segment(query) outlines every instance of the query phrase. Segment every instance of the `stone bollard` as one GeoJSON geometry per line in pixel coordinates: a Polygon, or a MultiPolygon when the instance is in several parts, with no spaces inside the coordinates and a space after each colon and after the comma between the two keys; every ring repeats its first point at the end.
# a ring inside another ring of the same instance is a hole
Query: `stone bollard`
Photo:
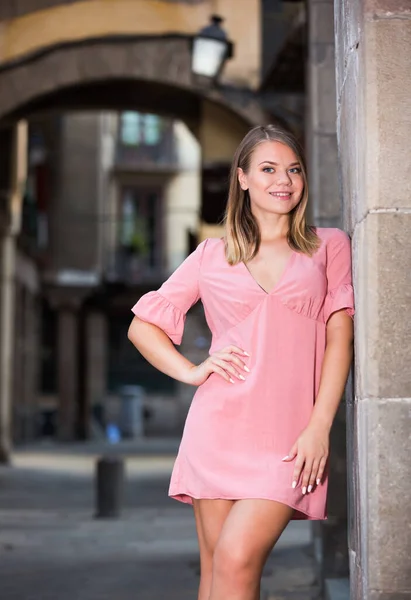
{"type": "Polygon", "coordinates": [[[122,458],[111,456],[104,456],[99,458],[96,464],[95,481],[96,507],[95,518],[118,518],[123,498],[124,476],[124,462],[122,458]]]}

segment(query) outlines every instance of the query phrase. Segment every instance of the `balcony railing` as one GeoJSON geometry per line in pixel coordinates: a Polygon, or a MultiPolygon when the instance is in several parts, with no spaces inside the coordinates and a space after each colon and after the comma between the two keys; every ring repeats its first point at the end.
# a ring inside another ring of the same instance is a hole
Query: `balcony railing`
{"type": "Polygon", "coordinates": [[[125,144],[118,138],[115,159],[115,165],[116,169],[129,170],[176,170],[178,167],[178,161],[177,148],[173,129],[170,125],[161,130],[161,135],[157,143],[153,144],[142,143],[136,144],[125,144]]]}

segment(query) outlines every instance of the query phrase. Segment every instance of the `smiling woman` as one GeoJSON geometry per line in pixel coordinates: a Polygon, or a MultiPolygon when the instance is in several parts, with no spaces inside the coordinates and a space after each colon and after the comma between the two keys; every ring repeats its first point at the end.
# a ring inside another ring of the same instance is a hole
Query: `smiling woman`
{"type": "Polygon", "coordinates": [[[191,405],[171,479],[169,496],[194,506],[202,568],[199,600],[216,600],[230,597],[259,598],[259,583],[265,559],[290,519],[326,519],[327,467],[330,427],[340,402],[352,357],[352,317],[354,313],[349,238],[339,229],[309,227],[305,220],[308,195],[304,156],[293,135],[275,126],[253,128],[244,138],[234,156],[225,224],[225,239],[205,239],[160,288],[143,296],[132,309],[135,314],[128,337],[153,365],[170,376],[198,387],[191,405]],[[181,342],[186,312],[201,297],[212,336],[209,358],[199,365],[193,365],[172,346],[181,342]]]}

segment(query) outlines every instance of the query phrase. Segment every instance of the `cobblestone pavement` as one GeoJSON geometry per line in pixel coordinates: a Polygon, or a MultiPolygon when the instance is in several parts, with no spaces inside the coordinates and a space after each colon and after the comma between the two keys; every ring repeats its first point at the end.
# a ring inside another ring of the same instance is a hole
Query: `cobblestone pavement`
{"type": "MultiPolygon", "coordinates": [[[[199,570],[196,538],[192,508],[167,498],[168,483],[177,445],[175,440],[150,440],[139,443],[123,443],[110,450],[126,456],[126,478],[123,508],[120,518],[113,520],[94,519],[94,459],[108,449],[101,444],[34,447],[14,453],[12,467],[0,467],[0,600],[196,600],[199,570]]],[[[263,600],[313,600],[319,598],[310,547],[310,527],[309,523],[291,522],[267,563],[263,578],[263,600]]]]}

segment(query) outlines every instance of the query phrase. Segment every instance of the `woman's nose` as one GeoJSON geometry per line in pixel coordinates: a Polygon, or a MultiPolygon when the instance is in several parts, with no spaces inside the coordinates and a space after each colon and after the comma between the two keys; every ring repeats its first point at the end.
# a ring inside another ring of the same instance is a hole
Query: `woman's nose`
{"type": "Polygon", "coordinates": [[[277,171],[277,183],[290,184],[291,182],[291,178],[289,173],[285,170],[281,170],[277,171]]]}

